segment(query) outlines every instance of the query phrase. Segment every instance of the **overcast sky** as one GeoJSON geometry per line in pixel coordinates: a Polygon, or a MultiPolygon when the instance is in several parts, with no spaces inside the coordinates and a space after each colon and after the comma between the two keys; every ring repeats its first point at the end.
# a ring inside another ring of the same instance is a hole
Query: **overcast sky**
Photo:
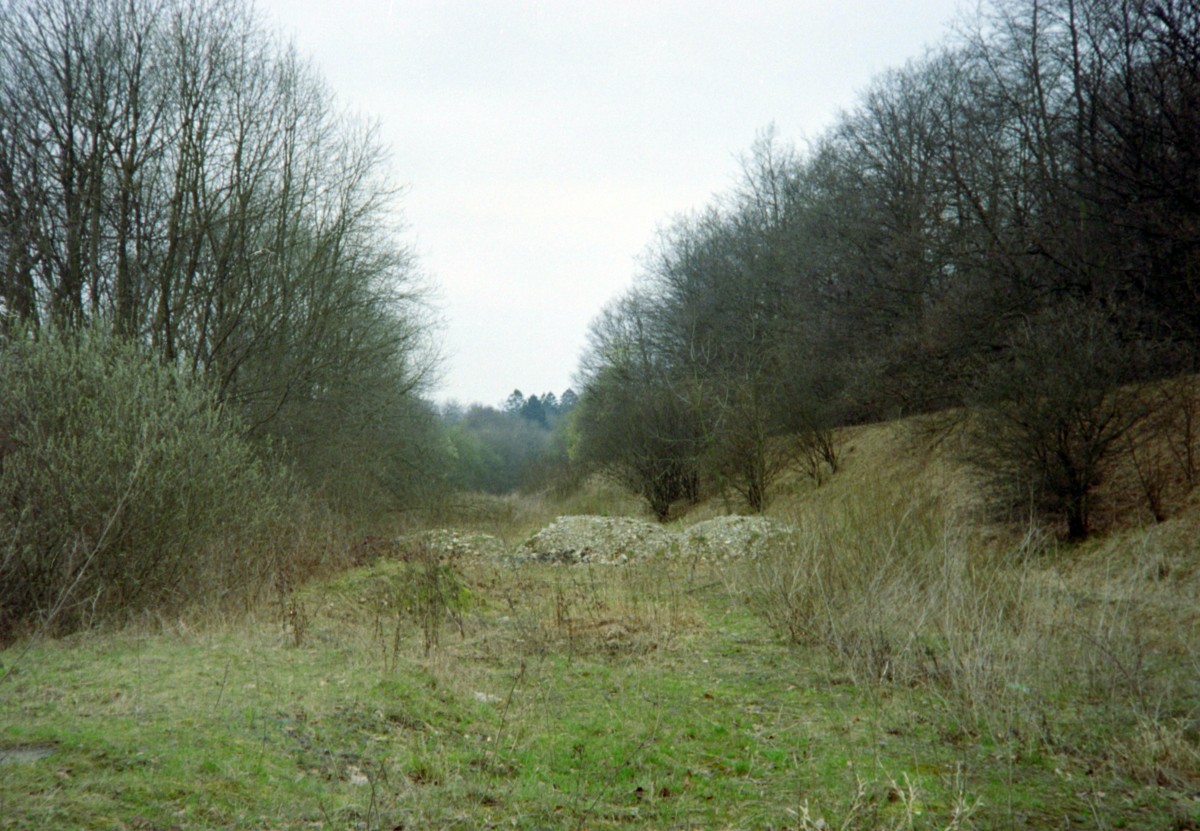
{"type": "Polygon", "coordinates": [[[498,405],[517,387],[528,395],[569,387],[591,318],[634,281],[639,255],[670,217],[702,207],[735,183],[739,158],[771,123],[780,139],[798,145],[821,134],[877,73],[915,57],[942,40],[960,0],[677,0],[607,0],[542,2],[502,0],[257,0],[259,10],[314,61],[343,104],[380,124],[382,141],[391,148],[411,245],[425,274],[437,287],[445,370],[433,398],[498,405]]]}

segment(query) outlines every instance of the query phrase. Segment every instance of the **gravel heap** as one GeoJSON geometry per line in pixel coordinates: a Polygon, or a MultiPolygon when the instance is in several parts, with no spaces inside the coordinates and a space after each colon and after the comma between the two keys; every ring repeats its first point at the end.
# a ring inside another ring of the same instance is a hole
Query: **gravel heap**
{"type": "Polygon", "coordinates": [[[680,531],[672,531],[650,521],[593,516],[564,516],[526,540],[509,560],[513,562],[541,561],[569,564],[584,563],[620,564],[635,559],[658,556],[714,559],[757,555],[768,542],[784,539],[788,532],[787,527],[761,517],[722,517],[702,522],[680,531]]]}
{"type": "Polygon", "coordinates": [[[791,532],[789,527],[762,517],[728,516],[711,519],[680,530],[671,530],[651,521],[630,518],[582,515],[561,517],[529,538],[513,552],[500,538],[489,534],[443,529],[392,538],[369,537],[354,546],[352,554],[357,565],[365,565],[381,558],[411,560],[419,558],[422,551],[434,551],[444,560],[467,558],[492,558],[515,564],[528,562],[620,564],[649,557],[673,557],[720,559],[758,556],[767,545],[784,541],[791,532]]]}
{"type": "Polygon", "coordinates": [[[445,559],[457,559],[467,557],[501,557],[507,553],[505,544],[501,539],[489,534],[442,529],[427,531],[400,538],[396,541],[400,546],[410,550],[425,546],[441,555],[445,559]]]}
{"type": "Polygon", "coordinates": [[[682,531],[680,535],[682,542],[681,548],[687,556],[715,559],[759,555],[768,544],[783,542],[792,533],[788,527],[763,517],[725,516],[701,522],[682,531]]]}
{"type": "Polygon", "coordinates": [[[531,560],[569,564],[585,562],[619,564],[634,558],[651,554],[667,554],[678,541],[673,533],[652,522],[629,518],[615,518],[595,516],[564,516],[535,534],[521,545],[513,560],[531,560]]]}

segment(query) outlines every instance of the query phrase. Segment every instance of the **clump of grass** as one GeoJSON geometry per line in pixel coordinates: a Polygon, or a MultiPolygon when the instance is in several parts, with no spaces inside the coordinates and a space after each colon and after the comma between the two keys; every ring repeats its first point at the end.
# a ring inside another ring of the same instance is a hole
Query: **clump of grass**
{"type": "Polygon", "coordinates": [[[851,795],[846,805],[841,807],[831,821],[805,799],[794,812],[800,831],[829,831],[834,828],[844,831],[909,831],[916,828],[935,828],[941,831],[958,831],[975,827],[973,818],[982,806],[981,800],[971,797],[964,791],[961,782],[956,781],[949,800],[947,815],[944,820],[929,820],[925,815],[927,794],[906,774],[901,774],[899,778],[887,776],[881,800],[874,791],[879,790],[860,777],[856,777],[851,795]]]}
{"type": "Polygon", "coordinates": [[[637,495],[610,478],[600,475],[593,475],[584,481],[570,493],[555,501],[556,514],[611,516],[652,516],[644,500],[637,495]]]}
{"type": "Polygon", "coordinates": [[[1011,573],[998,565],[995,557],[971,557],[964,533],[939,513],[935,501],[881,487],[864,498],[850,497],[824,502],[820,511],[796,515],[793,532],[775,544],[764,556],[745,563],[737,588],[774,629],[794,643],[816,643],[826,646],[845,659],[859,681],[913,684],[929,681],[980,690],[1005,685],[1007,657],[989,650],[998,644],[992,633],[1019,628],[1019,596],[1024,589],[1019,570],[1011,573]]]}
{"type": "Polygon", "coordinates": [[[446,622],[453,624],[461,636],[465,637],[464,615],[471,605],[474,596],[449,554],[427,542],[418,541],[399,551],[397,557],[380,559],[369,565],[346,570],[326,582],[313,584],[291,596],[284,610],[285,624],[296,646],[304,645],[302,634],[320,632],[321,618],[335,627],[370,628],[372,639],[381,651],[385,671],[397,666],[402,648],[413,632],[419,632],[423,655],[428,658],[440,645],[446,622]]]}
{"type": "Polygon", "coordinates": [[[688,577],[681,568],[669,569],[663,563],[640,561],[623,566],[583,565],[569,568],[549,567],[550,580],[530,605],[524,608],[521,620],[523,648],[532,654],[565,653],[569,655],[608,654],[644,654],[671,649],[700,623],[695,599],[688,595],[688,577]]]}

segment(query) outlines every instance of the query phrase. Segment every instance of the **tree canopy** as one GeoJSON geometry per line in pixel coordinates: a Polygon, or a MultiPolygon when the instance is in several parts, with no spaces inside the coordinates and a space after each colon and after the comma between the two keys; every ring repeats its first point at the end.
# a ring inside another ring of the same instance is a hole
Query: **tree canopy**
{"type": "Polygon", "coordinates": [[[637,283],[596,317],[581,368],[580,441],[583,458],[645,484],[674,465],[697,471],[713,486],[738,492],[759,511],[780,468],[825,442],[832,425],[936,410],[970,402],[998,365],[1052,348],[1049,320],[1065,327],[1086,319],[1117,365],[1105,373],[1063,363],[1055,372],[1082,374],[1108,386],[1194,368],[1200,335],[1200,8],[1195,3],[1101,0],[990,0],[970,25],[921,58],[880,75],[824,134],[799,151],[765,130],[745,157],[739,184],[701,211],[674,219],[649,247],[637,283]],[[639,459],[656,458],[655,472],[639,471],[639,459]]]}
{"type": "Polygon", "coordinates": [[[393,495],[421,461],[420,437],[433,420],[418,398],[434,366],[419,274],[398,233],[397,191],[389,178],[387,155],[370,124],[342,113],[316,70],[266,29],[245,3],[232,0],[0,0],[0,327],[53,325],[66,333],[103,321],[159,359],[208,380],[225,403],[239,410],[251,436],[274,441],[313,484],[356,501],[372,490],[393,495]]]}

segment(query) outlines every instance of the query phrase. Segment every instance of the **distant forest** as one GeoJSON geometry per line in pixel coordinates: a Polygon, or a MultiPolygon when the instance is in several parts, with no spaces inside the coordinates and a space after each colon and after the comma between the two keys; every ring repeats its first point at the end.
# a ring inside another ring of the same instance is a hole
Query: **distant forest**
{"type": "Polygon", "coordinates": [[[465,408],[456,404],[443,405],[441,414],[448,441],[450,458],[448,464],[452,486],[464,490],[501,494],[521,489],[533,490],[547,486],[557,479],[568,478],[567,424],[578,399],[573,389],[566,389],[560,397],[551,392],[526,397],[518,388],[505,400],[502,410],[477,403],[465,408]]]}

